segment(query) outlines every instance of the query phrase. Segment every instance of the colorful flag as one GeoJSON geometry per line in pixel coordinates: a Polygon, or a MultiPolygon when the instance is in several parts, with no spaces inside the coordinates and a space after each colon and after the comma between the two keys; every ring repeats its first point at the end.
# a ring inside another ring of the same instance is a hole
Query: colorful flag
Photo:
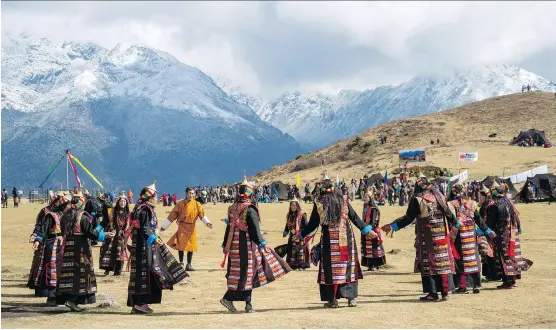
{"type": "Polygon", "coordinates": [[[299,188],[300,188],[301,184],[301,179],[299,174],[297,174],[296,181],[296,187],[299,188]]]}

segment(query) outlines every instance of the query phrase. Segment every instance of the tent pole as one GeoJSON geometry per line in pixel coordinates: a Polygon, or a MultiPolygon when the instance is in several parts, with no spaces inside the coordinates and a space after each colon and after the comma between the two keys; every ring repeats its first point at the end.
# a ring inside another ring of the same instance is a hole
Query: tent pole
{"type": "Polygon", "coordinates": [[[69,159],[66,154],[67,161],[66,164],[66,185],[68,191],[69,189],[69,159]]]}

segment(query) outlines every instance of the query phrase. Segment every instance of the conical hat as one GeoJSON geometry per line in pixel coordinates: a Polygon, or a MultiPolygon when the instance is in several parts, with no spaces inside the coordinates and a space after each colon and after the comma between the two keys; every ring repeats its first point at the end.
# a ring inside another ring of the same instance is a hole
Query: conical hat
{"type": "Polygon", "coordinates": [[[322,174],[323,176],[323,181],[325,180],[329,180],[328,173],[327,175],[327,170],[324,170],[322,174]]]}
{"type": "Polygon", "coordinates": [[[292,202],[298,202],[299,204],[299,198],[298,200],[297,196],[295,196],[289,201],[292,202]]]}
{"type": "Polygon", "coordinates": [[[153,192],[157,192],[155,185],[156,181],[157,180],[153,180],[153,183],[151,185],[144,187],[147,189],[153,192]]]}
{"type": "Polygon", "coordinates": [[[124,193],[126,192],[121,192],[118,197],[119,198],[127,198],[126,194],[124,193]]]}

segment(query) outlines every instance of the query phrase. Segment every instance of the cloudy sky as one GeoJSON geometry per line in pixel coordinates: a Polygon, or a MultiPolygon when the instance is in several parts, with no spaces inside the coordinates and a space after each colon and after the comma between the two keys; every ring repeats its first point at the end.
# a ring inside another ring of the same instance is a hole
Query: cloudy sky
{"type": "Polygon", "coordinates": [[[287,90],[335,92],[340,89],[361,89],[382,85],[400,83],[415,75],[439,72],[451,69],[494,64],[516,64],[556,82],[556,2],[292,2],[144,2],[42,2],[16,1],[2,3],[2,33],[28,32],[58,40],[91,41],[110,49],[120,42],[143,44],[169,52],[183,62],[199,68],[209,75],[228,78],[248,91],[271,97],[287,90]]]}

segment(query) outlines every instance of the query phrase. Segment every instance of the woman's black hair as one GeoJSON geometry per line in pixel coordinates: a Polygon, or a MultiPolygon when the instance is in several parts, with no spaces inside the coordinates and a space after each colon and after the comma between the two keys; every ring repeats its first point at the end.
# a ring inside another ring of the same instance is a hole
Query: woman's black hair
{"type": "Polygon", "coordinates": [[[76,218],[78,210],[73,208],[72,209],[65,213],[62,217],[60,223],[61,221],[61,231],[63,235],[71,235],[73,232],[75,225],[76,221],[81,220],[76,218]]]}
{"type": "Polygon", "coordinates": [[[327,179],[322,182],[324,190],[321,193],[320,199],[323,204],[325,208],[325,212],[328,222],[339,222],[341,215],[341,208],[344,201],[341,190],[327,191],[325,190],[330,189],[334,186],[330,179],[327,179]]]}

